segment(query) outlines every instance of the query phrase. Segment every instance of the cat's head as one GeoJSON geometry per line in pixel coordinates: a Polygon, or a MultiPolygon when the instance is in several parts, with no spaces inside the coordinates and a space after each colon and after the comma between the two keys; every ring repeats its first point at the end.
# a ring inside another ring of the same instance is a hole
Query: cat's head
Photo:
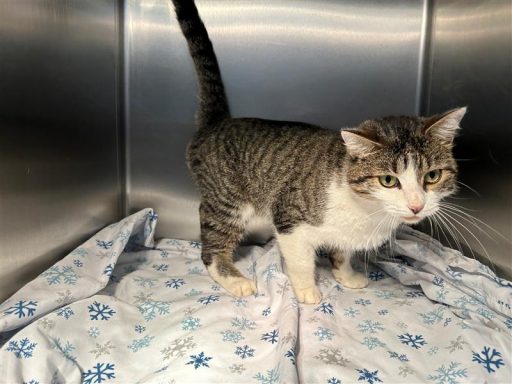
{"type": "Polygon", "coordinates": [[[390,117],[363,122],[358,128],[340,131],[348,154],[346,165],[347,182],[353,191],[360,196],[374,201],[379,209],[403,223],[414,224],[435,213],[439,208],[440,200],[456,192],[457,165],[452,153],[453,141],[459,129],[459,124],[466,111],[465,107],[431,117],[390,117]]]}

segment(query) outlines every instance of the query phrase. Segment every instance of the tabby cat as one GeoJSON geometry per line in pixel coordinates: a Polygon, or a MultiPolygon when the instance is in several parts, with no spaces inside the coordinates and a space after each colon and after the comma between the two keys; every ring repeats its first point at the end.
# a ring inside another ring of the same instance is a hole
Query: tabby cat
{"type": "Polygon", "coordinates": [[[366,276],[352,269],[350,259],[354,252],[374,249],[387,242],[400,224],[415,224],[437,211],[440,200],[456,191],[457,166],[452,154],[453,141],[466,110],[461,108],[431,117],[389,117],[365,121],[357,127],[335,131],[304,123],[231,117],[216,57],[209,37],[192,0],[173,0],[178,20],[193,59],[199,83],[199,109],[197,113],[197,130],[187,149],[187,162],[201,193],[200,220],[203,261],[213,279],[233,295],[246,296],[256,293],[255,283],[242,275],[233,263],[233,253],[246,231],[256,223],[266,223],[274,230],[296,298],[302,303],[319,303],[321,294],[315,283],[315,250],[320,247],[329,249],[335,279],[348,288],[363,288],[369,283],[366,276]]]}

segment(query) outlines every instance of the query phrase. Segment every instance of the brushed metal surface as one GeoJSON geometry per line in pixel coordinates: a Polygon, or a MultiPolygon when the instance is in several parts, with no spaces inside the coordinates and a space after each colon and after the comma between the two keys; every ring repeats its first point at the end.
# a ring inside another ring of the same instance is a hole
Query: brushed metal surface
{"type": "MultiPolygon", "coordinates": [[[[417,111],[418,77],[422,60],[420,50],[422,38],[424,1],[395,0],[381,1],[304,1],[298,0],[248,1],[198,1],[197,5],[216,50],[233,115],[309,122],[334,129],[356,124],[367,118],[393,114],[413,114],[417,111]]],[[[199,238],[198,197],[184,161],[185,146],[194,131],[194,115],[196,108],[196,83],[191,60],[169,1],[141,0],[126,2],[126,25],[127,110],[129,167],[128,201],[131,212],[146,206],[152,206],[161,214],[157,235],[188,239],[199,238]]]]}
{"type": "Polygon", "coordinates": [[[2,0],[0,4],[0,301],[103,226],[120,217],[121,186],[118,172],[117,134],[117,70],[118,50],[117,3],[113,1],[54,1],[2,0]]]}
{"type": "Polygon", "coordinates": [[[452,201],[473,211],[467,211],[503,234],[502,238],[480,222],[475,223],[492,236],[493,240],[461,216],[453,215],[453,222],[459,229],[462,244],[468,241],[477,257],[485,260],[487,251],[501,275],[512,277],[512,146],[512,4],[509,0],[467,1],[443,0],[434,2],[429,75],[430,80],[425,88],[424,109],[427,113],[435,113],[457,106],[468,105],[468,112],[463,121],[463,129],[457,141],[456,156],[459,160],[461,181],[477,191],[480,195],[461,185],[461,198],[452,201]],[[470,234],[461,224],[475,234],[470,234]]]}

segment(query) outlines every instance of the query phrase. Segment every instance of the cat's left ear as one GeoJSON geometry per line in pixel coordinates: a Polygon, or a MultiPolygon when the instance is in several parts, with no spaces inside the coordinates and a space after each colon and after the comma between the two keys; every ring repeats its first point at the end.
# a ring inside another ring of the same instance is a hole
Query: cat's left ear
{"type": "Polygon", "coordinates": [[[341,135],[345,144],[346,149],[349,155],[355,158],[363,158],[372,154],[378,151],[382,147],[380,143],[373,139],[369,137],[359,130],[355,129],[353,130],[343,129],[341,131],[341,135]]]}
{"type": "Polygon", "coordinates": [[[424,135],[434,135],[443,142],[449,145],[451,145],[460,127],[460,123],[466,112],[467,107],[460,108],[454,109],[442,114],[433,116],[427,119],[424,127],[423,128],[424,135]]]}

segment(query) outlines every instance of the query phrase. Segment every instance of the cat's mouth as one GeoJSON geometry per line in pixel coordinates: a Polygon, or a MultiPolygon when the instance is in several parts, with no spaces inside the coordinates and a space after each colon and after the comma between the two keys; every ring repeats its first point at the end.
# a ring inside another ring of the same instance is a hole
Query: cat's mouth
{"type": "Polygon", "coordinates": [[[422,220],[422,218],[418,216],[414,215],[415,216],[402,216],[401,218],[404,222],[409,224],[413,224],[417,223],[422,220]]]}

